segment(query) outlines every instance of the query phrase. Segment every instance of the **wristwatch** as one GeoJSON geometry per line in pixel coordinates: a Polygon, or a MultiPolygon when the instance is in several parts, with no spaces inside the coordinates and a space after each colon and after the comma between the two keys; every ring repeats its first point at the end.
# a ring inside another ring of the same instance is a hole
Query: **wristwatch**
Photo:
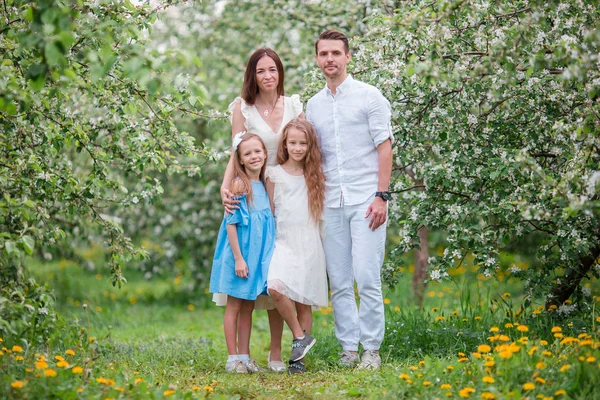
{"type": "Polygon", "coordinates": [[[387,201],[391,199],[391,193],[388,191],[379,191],[375,193],[376,198],[377,197],[381,197],[384,201],[387,201]]]}

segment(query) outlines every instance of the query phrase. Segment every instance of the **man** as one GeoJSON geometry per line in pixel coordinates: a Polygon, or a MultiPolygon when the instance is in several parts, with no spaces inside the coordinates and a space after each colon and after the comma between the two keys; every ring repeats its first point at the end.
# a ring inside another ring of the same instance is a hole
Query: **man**
{"type": "Polygon", "coordinates": [[[309,100],[306,110],[308,119],[317,130],[323,156],[323,166],[326,178],[324,246],[332,295],[331,299],[334,311],[336,336],[343,349],[340,361],[342,365],[353,366],[357,364],[360,369],[379,369],[381,362],[379,350],[384,334],[385,325],[380,273],[383,261],[386,235],[387,205],[392,165],[392,141],[390,104],[375,87],[355,80],[345,70],[351,58],[347,36],[337,31],[328,30],[321,34],[315,44],[316,61],[326,80],[326,87],[309,100]],[[357,306],[354,290],[356,281],[360,302],[360,310],[357,306]],[[362,360],[358,353],[359,341],[363,347],[362,360]]]}

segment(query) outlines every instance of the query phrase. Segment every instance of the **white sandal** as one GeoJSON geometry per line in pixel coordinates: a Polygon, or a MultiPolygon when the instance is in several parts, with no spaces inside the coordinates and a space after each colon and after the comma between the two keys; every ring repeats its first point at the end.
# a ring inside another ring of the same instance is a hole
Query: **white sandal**
{"type": "Polygon", "coordinates": [[[285,363],[282,361],[271,361],[270,355],[269,351],[268,358],[268,368],[273,372],[286,372],[287,369],[285,363]]]}

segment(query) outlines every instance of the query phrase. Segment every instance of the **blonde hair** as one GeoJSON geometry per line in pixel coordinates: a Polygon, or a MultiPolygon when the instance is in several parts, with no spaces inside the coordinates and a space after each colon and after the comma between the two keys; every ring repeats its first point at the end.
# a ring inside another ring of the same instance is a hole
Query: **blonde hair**
{"type": "Polygon", "coordinates": [[[241,186],[237,191],[232,190],[236,196],[245,192],[247,197],[248,204],[251,204],[253,200],[253,193],[251,181],[247,174],[245,166],[241,162],[239,151],[242,143],[252,140],[258,140],[262,145],[265,155],[265,160],[260,172],[260,180],[264,183],[264,178],[266,166],[267,155],[267,150],[260,136],[250,133],[246,133],[241,136],[241,141],[233,152],[234,164],[233,177],[230,186],[232,189],[237,186],[236,182],[241,182],[241,186]]]}
{"type": "Polygon", "coordinates": [[[281,139],[279,143],[277,155],[277,164],[283,164],[289,159],[289,155],[286,143],[290,129],[296,129],[304,133],[306,137],[308,147],[307,152],[303,160],[304,166],[304,175],[306,183],[308,195],[309,211],[314,221],[318,223],[323,213],[325,193],[325,178],[322,166],[322,161],[321,153],[315,130],[311,123],[303,119],[296,118],[287,123],[283,130],[281,139]]]}

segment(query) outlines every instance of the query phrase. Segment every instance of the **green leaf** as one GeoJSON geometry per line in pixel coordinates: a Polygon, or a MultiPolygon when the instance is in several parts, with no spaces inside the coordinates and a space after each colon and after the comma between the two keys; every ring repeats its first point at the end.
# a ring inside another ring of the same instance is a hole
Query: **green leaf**
{"type": "Polygon", "coordinates": [[[50,65],[58,65],[62,64],[64,60],[63,56],[58,48],[55,43],[51,42],[45,44],[45,55],[47,60],[50,65]]]}
{"type": "Polygon", "coordinates": [[[28,255],[32,255],[34,250],[35,245],[35,241],[31,236],[27,235],[25,235],[20,240],[23,245],[23,247],[25,251],[28,255]]]}

